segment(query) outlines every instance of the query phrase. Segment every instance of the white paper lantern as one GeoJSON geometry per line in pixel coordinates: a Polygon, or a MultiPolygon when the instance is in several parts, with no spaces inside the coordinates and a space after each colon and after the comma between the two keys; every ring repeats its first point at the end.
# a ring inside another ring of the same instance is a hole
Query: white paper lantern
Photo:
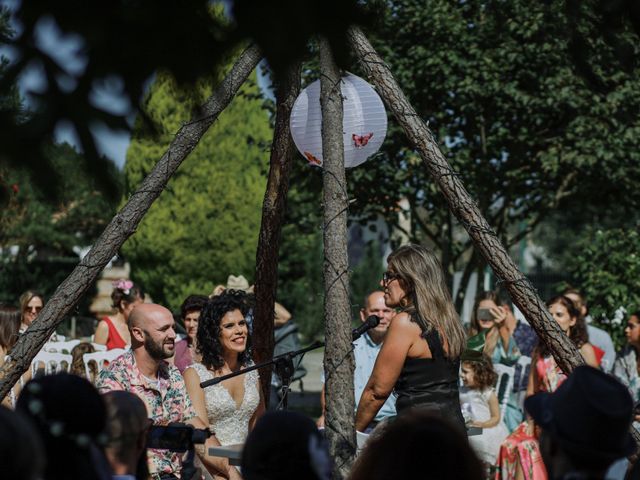
{"type": "MultiPolygon", "coordinates": [[[[341,81],[341,90],[343,98],[343,135],[345,168],[351,168],[363,163],[380,148],[385,138],[387,127],[387,117],[382,101],[371,85],[359,77],[348,73],[341,81]]],[[[321,166],[323,157],[321,132],[322,122],[320,99],[320,81],[317,80],[304,89],[295,101],[290,118],[290,128],[295,145],[311,165],[321,166]]]]}

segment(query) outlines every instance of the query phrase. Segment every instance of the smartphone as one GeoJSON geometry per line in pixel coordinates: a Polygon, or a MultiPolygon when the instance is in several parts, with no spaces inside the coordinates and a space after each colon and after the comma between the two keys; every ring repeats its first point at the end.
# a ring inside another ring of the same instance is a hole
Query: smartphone
{"type": "Polygon", "coordinates": [[[494,320],[494,317],[490,310],[491,309],[484,309],[480,308],[482,309],[478,309],[477,318],[479,320],[494,320]]]}

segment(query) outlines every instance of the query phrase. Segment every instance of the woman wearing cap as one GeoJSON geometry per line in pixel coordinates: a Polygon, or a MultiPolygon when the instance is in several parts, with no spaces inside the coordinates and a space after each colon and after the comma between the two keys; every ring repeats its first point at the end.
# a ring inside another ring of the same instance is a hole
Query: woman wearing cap
{"type": "Polygon", "coordinates": [[[388,256],[388,268],[381,281],[387,306],[400,309],[390,324],[384,343],[378,356],[372,373],[359,401],[356,419],[356,430],[363,431],[394,389],[397,396],[396,406],[398,413],[414,408],[432,411],[450,419],[464,432],[464,424],[459,401],[458,381],[460,357],[466,342],[465,332],[454,308],[439,261],[432,252],[418,245],[409,244],[401,247],[388,256]]]}
{"type": "Polygon", "coordinates": [[[202,358],[201,363],[194,363],[183,372],[185,383],[198,417],[213,430],[221,445],[230,445],[243,443],[256,421],[264,411],[264,403],[261,392],[258,371],[254,370],[242,375],[234,377],[204,389],[199,386],[201,382],[236,372],[253,364],[251,357],[251,339],[245,318],[248,310],[245,292],[226,289],[223,293],[210,299],[203,309],[198,322],[197,339],[197,352],[202,358]]]}
{"type": "MultiPolygon", "coordinates": [[[[531,480],[546,480],[547,475],[540,452],[533,422],[529,421],[521,424],[506,440],[501,446],[498,462],[502,475],[502,480],[520,479],[531,480]]],[[[551,315],[557,322],[563,331],[580,351],[587,365],[597,367],[597,361],[594,350],[588,342],[586,326],[583,318],[573,302],[565,296],[555,296],[546,303],[551,315]]],[[[529,383],[527,391],[528,396],[541,392],[554,392],[568,377],[561,371],[546,344],[540,342],[533,352],[529,383]]]]}
{"type": "Polygon", "coordinates": [[[94,338],[94,343],[106,345],[107,350],[118,349],[122,349],[131,344],[131,339],[128,326],[128,319],[131,312],[136,305],[144,302],[145,295],[141,288],[129,280],[120,280],[113,283],[114,288],[111,297],[116,313],[110,316],[105,316],[98,324],[94,338]]]}

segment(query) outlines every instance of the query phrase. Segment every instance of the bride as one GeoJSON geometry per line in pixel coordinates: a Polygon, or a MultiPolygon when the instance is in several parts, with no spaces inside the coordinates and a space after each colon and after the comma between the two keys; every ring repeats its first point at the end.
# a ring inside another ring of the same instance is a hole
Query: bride
{"type": "MultiPolygon", "coordinates": [[[[252,365],[250,348],[251,344],[247,323],[245,319],[248,309],[245,291],[226,290],[223,294],[210,299],[201,312],[197,333],[197,349],[202,358],[201,363],[194,363],[183,372],[188,393],[192,401],[198,416],[213,431],[221,445],[242,444],[265,408],[261,392],[258,371],[254,370],[246,374],[237,376],[202,390],[200,383],[213,378],[226,375],[252,365]]],[[[205,465],[210,464],[203,458],[205,465]]]]}

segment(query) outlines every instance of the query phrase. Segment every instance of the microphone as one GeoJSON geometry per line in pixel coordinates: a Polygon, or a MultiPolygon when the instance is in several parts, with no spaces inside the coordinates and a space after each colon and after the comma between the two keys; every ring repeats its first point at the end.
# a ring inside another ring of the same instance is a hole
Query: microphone
{"type": "Polygon", "coordinates": [[[371,329],[376,327],[380,322],[380,318],[374,315],[371,315],[360,326],[352,330],[352,342],[359,338],[362,334],[371,329]]]}

